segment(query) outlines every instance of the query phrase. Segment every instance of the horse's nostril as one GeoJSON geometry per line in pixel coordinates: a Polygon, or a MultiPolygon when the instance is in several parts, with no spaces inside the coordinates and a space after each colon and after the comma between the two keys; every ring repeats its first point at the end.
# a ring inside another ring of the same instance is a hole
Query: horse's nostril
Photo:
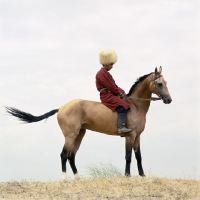
{"type": "Polygon", "coordinates": [[[168,104],[170,104],[172,100],[170,99],[168,99],[168,104]]]}
{"type": "Polygon", "coordinates": [[[163,99],[163,102],[166,104],[170,104],[172,100],[170,99],[163,99]]]}

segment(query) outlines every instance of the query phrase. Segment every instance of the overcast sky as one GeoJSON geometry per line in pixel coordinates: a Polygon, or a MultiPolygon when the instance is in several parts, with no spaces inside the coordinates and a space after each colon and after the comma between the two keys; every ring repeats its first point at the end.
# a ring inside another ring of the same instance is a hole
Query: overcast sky
{"type": "MultiPolygon", "coordinates": [[[[53,109],[58,108],[70,100],[78,98],[99,101],[99,94],[95,86],[95,75],[101,66],[98,61],[98,52],[103,49],[114,49],[118,56],[118,60],[111,72],[117,84],[127,92],[139,77],[154,71],[156,66],[162,66],[164,78],[167,82],[169,91],[173,100],[171,104],[166,105],[161,102],[152,102],[147,117],[146,127],[141,136],[141,149],[145,174],[171,178],[200,178],[200,86],[199,82],[200,76],[199,70],[200,64],[200,31],[199,14],[200,8],[198,0],[177,0],[161,1],[155,0],[149,1],[123,0],[87,0],[81,1],[57,0],[0,0],[0,138],[0,182],[23,179],[45,181],[61,179],[61,168],[60,155],[64,142],[64,138],[57,123],[56,114],[47,120],[32,124],[22,124],[11,116],[7,115],[3,106],[11,106],[31,113],[35,115],[41,115],[53,109]]],[[[91,131],[87,131],[76,157],[76,163],[80,175],[86,175],[86,168],[90,164],[110,162],[124,172],[125,164],[125,139],[120,137],[113,137],[91,131]]],[[[131,170],[133,176],[138,175],[135,159],[133,155],[131,170]]],[[[74,177],[68,164],[68,175],[74,177]]]]}

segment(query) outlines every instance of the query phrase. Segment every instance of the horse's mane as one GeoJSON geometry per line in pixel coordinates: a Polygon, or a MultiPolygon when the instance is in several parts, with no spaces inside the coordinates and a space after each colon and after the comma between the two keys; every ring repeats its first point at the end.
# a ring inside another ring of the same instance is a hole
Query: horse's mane
{"type": "Polygon", "coordinates": [[[153,73],[148,73],[150,74],[147,74],[138,78],[135,83],[134,83],[130,89],[128,94],[126,95],[129,96],[130,96],[135,88],[136,88],[138,84],[148,77],[148,76],[152,74],[153,73]]]}

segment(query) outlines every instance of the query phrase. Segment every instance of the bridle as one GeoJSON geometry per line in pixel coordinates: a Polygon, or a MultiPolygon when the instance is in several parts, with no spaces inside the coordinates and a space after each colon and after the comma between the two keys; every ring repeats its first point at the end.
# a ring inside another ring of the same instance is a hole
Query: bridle
{"type": "MultiPolygon", "coordinates": [[[[148,99],[141,98],[131,97],[131,99],[141,100],[146,101],[153,101],[162,100],[161,96],[162,95],[158,94],[159,98],[157,97],[152,97],[148,99]]],[[[153,82],[155,89],[156,87],[155,81],[159,78],[163,76],[161,74],[159,75],[154,78],[152,78],[151,82],[153,82]]]]}
{"type": "MultiPolygon", "coordinates": [[[[156,84],[155,81],[159,78],[163,76],[160,74],[154,78],[153,80],[153,77],[151,81],[153,82],[155,88],[156,88],[156,84]]],[[[159,100],[163,99],[162,98],[160,94],[161,93],[156,94],[160,97],[159,98],[153,97],[155,100],[153,101],[159,100]]]]}

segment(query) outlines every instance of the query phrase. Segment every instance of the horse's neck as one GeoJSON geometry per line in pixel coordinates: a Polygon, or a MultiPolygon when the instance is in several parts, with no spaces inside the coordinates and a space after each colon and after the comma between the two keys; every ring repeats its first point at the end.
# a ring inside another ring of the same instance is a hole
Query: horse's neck
{"type": "Polygon", "coordinates": [[[151,77],[151,75],[149,76],[144,80],[140,83],[139,84],[136,89],[133,93],[133,95],[139,98],[143,98],[146,99],[150,98],[152,93],[151,93],[149,85],[150,85],[151,77]]]}
{"type": "Polygon", "coordinates": [[[150,101],[152,93],[150,90],[150,86],[151,78],[152,75],[149,76],[140,83],[138,85],[130,96],[130,97],[133,101],[135,106],[136,106],[138,110],[142,110],[146,113],[148,110],[150,105],[150,101]]]}

